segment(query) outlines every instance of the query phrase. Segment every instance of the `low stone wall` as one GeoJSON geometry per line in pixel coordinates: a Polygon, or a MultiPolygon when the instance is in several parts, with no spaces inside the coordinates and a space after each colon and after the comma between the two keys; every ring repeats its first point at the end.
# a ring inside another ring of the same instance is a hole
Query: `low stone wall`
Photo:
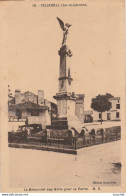
{"type": "Polygon", "coordinates": [[[25,144],[13,143],[9,143],[9,145],[7,146],[14,148],[21,148],[28,149],[39,150],[50,151],[64,153],[72,154],[77,155],[77,150],[71,149],[67,149],[54,147],[46,146],[33,145],[29,144],[25,144]]]}

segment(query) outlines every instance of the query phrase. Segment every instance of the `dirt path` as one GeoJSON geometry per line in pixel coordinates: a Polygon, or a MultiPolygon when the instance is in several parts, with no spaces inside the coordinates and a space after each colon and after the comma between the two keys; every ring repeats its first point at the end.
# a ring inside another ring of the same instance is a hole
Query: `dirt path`
{"type": "Polygon", "coordinates": [[[10,166],[9,164],[11,178],[10,183],[10,187],[33,187],[31,188],[40,187],[66,187],[77,186],[83,187],[97,185],[97,187],[100,182],[100,186],[115,186],[120,184],[120,166],[117,164],[120,163],[120,141],[113,142],[85,148],[83,154],[79,155],[62,154],[53,152],[41,151],[25,149],[19,149],[9,148],[10,158],[10,166]],[[118,163],[114,164],[111,163],[118,163]]]}

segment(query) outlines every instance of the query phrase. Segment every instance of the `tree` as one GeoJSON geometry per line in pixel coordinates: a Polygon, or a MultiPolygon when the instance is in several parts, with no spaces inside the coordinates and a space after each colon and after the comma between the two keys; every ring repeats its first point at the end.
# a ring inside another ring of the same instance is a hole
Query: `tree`
{"type": "Polygon", "coordinates": [[[115,97],[109,93],[106,93],[106,95],[108,99],[108,100],[113,97],[115,97]]]}
{"type": "Polygon", "coordinates": [[[102,123],[102,113],[106,111],[109,111],[111,109],[112,105],[110,101],[108,100],[112,97],[114,96],[110,95],[112,94],[106,93],[106,95],[100,95],[100,94],[94,98],[92,98],[91,107],[92,109],[96,111],[101,113],[101,125],[102,123]]]}

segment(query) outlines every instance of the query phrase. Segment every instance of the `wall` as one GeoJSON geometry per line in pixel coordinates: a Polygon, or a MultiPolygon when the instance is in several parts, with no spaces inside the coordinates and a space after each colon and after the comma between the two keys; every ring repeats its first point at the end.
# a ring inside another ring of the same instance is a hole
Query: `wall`
{"type": "Polygon", "coordinates": [[[84,121],[84,102],[85,101],[81,100],[77,102],[76,101],[75,108],[75,115],[82,121],[84,121]]]}
{"type": "Polygon", "coordinates": [[[51,123],[51,118],[49,114],[48,110],[43,110],[45,111],[40,112],[39,116],[28,116],[28,124],[42,124],[42,125],[43,130],[46,126],[46,125],[50,125],[51,123]]]}
{"type": "MultiPolygon", "coordinates": [[[[100,117],[99,119],[99,112],[93,111],[93,116],[92,114],[93,118],[93,121],[100,121],[101,119],[100,117]]],[[[103,112],[102,114],[102,120],[106,121],[107,119],[107,112],[103,112]]]]}
{"type": "Polygon", "coordinates": [[[17,131],[19,126],[24,125],[25,125],[25,122],[21,121],[23,122],[19,121],[15,122],[14,121],[12,122],[8,122],[8,132],[12,131],[12,129],[15,133],[17,131]]]}
{"type": "Polygon", "coordinates": [[[67,100],[67,114],[68,118],[71,116],[75,116],[75,100],[67,100]]]}
{"type": "Polygon", "coordinates": [[[22,110],[22,117],[25,117],[30,115],[30,112],[27,112],[27,110],[22,110]]]}
{"type": "Polygon", "coordinates": [[[111,120],[120,120],[121,119],[120,112],[118,109],[117,111],[111,112],[111,120]],[[116,117],[116,112],[119,112],[119,118],[116,117]]]}
{"type": "Polygon", "coordinates": [[[66,117],[67,113],[67,100],[57,100],[58,113],[58,117],[62,117],[60,118],[65,117],[66,117]]]}
{"type": "Polygon", "coordinates": [[[120,99],[110,99],[111,103],[112,103],[112,107],[110,111],[111,113],[111,120],[120,120],[121,118],[120,113],[120,109],[117,109],[116,106],[118,104],[120,104],[120,99]],[[116,117],[116,113],[119,112],[119,118],[116,117]]]}
{"type": "Polygon", "coordinates": [[[42,90],[38,90],[38,104],[43,106],[44,104],[44,91],[42,90]]]}
{"type": "Polygon", "coordinates": [[[11,110],[9,110],[8,113],[8,117],[15,117],[15,111],[11,110]]]}
{"type": "MultiPolygon", "coordinates": [[[[13,129],[14,132],[17,131],[18,127],[22,125],[25,125],[26,119],[24,118],[25,119],[20,119],[16,118],[16,115],[14,110],[9,110],[8,113],[8,121],[9,119],[8,124],[8,131],[12,131],[13,129]]],[[[24,113],[24,116],[26,116],[26,113],[24,113]]]]}
{"type": "Polygon", "coordinates": [[[21,99],[22,99],[21,95],[21,91],[19,90],[15,90],[15,104],[17,104],[21,103],[21,99]]]}
{"type": "Polygon", "coordinates": [[[120,100],[114,99],[110,99],[111,103],[112,103],[112,107],[111,110],[117,110],[116,105],[116,104],[120,104],[120,100]]]}

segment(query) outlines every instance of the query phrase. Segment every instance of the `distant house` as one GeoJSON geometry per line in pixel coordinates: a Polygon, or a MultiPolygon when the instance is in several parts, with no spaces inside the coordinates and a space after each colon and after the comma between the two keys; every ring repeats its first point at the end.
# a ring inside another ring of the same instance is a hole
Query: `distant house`
{"type": "Polygon", "coordinates": [[[91,110],[87,110],[89,111],[84,111],[84,123],[86,123],[93,122],[93,118],[92,114],[93,116],[93,111],[91,110]]]}
{"type": "Polygon", "coordinates": [[[52,121],[53,116],[57,114],[57,107],[55,103],[50,102],[46,99],[44,99],[44,92],[41,90],[38,91],[38,95],[28,91],[22,94],[20,90],[16,90],[15,92],[15,96],[10,98],[9,96],[8,107],[8,111],[9,127],[11,126],[12,130],[15,126],[16,128],[20,125],[25,124],[42,124],[42,127],[45,128],[46,126],[51,124],[51,119],[52,121]]]}
{"type": "MultiPolygon", "coordinates": [[[[112,104],[112,108],[108,111],[102,113],[102,117],[103,121],[117,121],[121,120],[120,111],[120,97],[113,97],[109,100],[112,104]]],[[[92,114],[93,118],[93,121],[100,121],[101,119],[101,113],[94,111],[93,112],[93,116],[92,114]]]]}

